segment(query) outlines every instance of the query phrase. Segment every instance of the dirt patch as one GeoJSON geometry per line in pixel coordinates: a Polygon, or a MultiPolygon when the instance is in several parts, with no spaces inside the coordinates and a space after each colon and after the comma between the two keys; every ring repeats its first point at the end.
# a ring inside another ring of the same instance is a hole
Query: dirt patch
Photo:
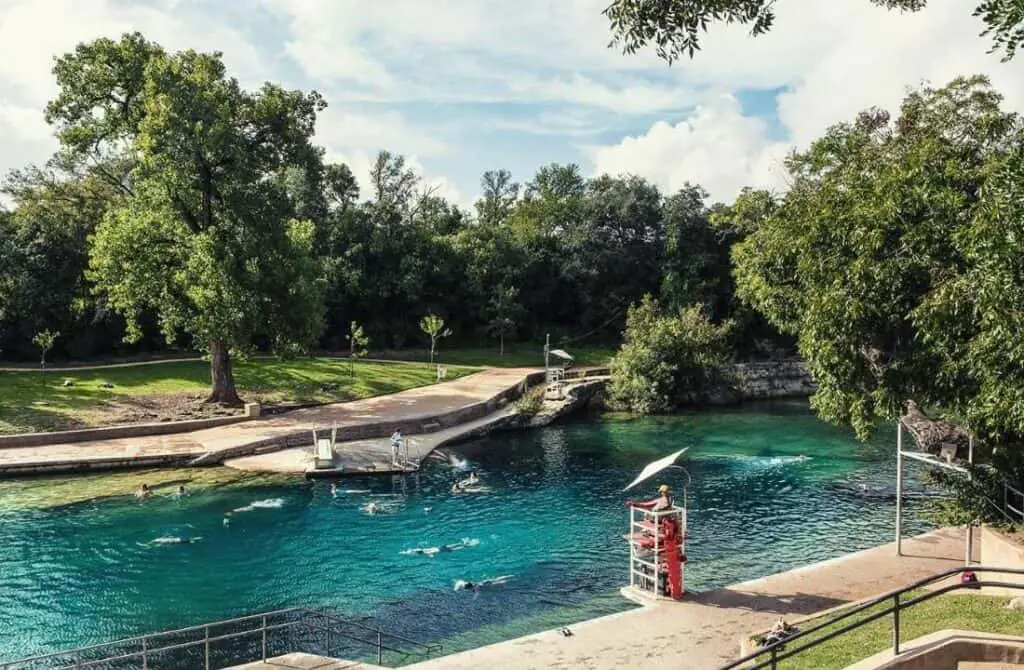
{"type": "Polygon", "coordinates": [[[206,393],[167,393],[113,398],[97,409],[90,423],[95,426],[105,426],[190,420],[241,415],[243,411],[242,407],[237,408],[205,404],[206,393]]]}
{"type": "Polygon", "coordinates": [[[1019,546],[1024,547],[1024,528],[1018,527],[1013,528],[999,528],[993,529],[1003,537],[1019,546]]]}

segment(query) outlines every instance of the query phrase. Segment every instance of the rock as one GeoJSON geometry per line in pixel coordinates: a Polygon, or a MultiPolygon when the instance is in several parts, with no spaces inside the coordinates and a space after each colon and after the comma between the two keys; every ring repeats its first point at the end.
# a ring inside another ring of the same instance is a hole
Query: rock
{"type": "Polygon", "coordinates": [[[330,392],[337,391],[340,385],[336,383],[323,383],[320,385],[320,389],[325,392],[330,392]]]}
{"type": "Polygon", "coordinates": [[[1006,607],[1007,609],[1016,610],[1024,610],[1024,597],[1013,597],[1009,602],[1006,607]]]}
{"type": "Polygon", "coordinates": [[[110,389],[115,387],[115,386],[112,382],[106,381],[107,382],[103,382],[99,385],[100,387],[101,388],[110,389]]]}

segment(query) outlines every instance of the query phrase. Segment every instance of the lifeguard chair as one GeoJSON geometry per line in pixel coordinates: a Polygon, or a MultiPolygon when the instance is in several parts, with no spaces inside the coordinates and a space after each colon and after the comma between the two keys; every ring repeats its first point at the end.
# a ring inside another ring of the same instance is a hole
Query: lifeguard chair
{"type": "Polygon", "coordinates": [[[687,560],[686,551],[687,525],[687,491],[690,481],[689,475],[683,467],[675,465],[676,460],[689,448],[685,448],[647,465],[640,474],[624,491],[668,468],[677,468],[687,479],[682,488],[682,507],[675,503],[669,508],[657,510],[646,504],[629,503],[629,532],[623,536],[629,546],[629,585],[622,590],[623,595],[637,601],[666,599],[679,600],[684,594],[684,568],[687,560]]]}
{"type": "Polygon", "coordinates": [[[629,588],[648,598],[678,600],[685,592],[683,575],[686,558],[685,547],[687,514],[685,507],[674,506],[670,509],[657,511],[631,506],[629,510],[630,518],[630,533],[625,536],[630,548],[629,588]]]}

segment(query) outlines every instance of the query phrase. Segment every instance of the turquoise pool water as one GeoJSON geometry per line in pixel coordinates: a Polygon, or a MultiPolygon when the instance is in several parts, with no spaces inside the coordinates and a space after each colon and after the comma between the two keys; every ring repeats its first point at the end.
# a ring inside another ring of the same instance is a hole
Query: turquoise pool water
{"type": "MultiPolygon", "coordinates": [[[[867,444],[857,443],[848,433],[817,421],[802,403],[777,403],[659,419],[569,423],[533,432],[508,433],[452,447],[454,459],[462,458],[483,477],[491,493],[452,496],[449,486],[466,473],[447,462],[433,461],[419,477],[342,480],[341,489],[355,491],[331,497],[328,483],[297,480],[289,484],[198,492],[183,499],[158,497],[139,503],[127,496],[41,510],[0,509],[0,660],[292,605],[326,607],[416,639],[443,642],[447,653],[629,607],[615,592],[626,580],[625,511],[622,489],[645,463],[686,445],[691,449],[683,462],[691,476],[687,588],[701,590],[746,580],[892,540],[893,524],[894,439],[886,432],[867,444]],[[454,588],[456,580],[477,580],[510,574],[509,583],[473,592],[454,588]],[[407,551],[462,542],[469,546],[432,556],[407,551]],[[200,537],[192,544],[152,544],[159,537],[200,537]],[[370,515],[360,509],[372,500],[383,512],[370,515]],[[221,521],[233,509],[230,527],[221,521]]],[[[663,478],[678,489],[686,478],[674,469],[663,478]]],[[[925,523],[912,517],[908,532],[927,530],[925,523]]],[[[636,497],[652,495],[657,482],[650,483],[636,497]]]]}

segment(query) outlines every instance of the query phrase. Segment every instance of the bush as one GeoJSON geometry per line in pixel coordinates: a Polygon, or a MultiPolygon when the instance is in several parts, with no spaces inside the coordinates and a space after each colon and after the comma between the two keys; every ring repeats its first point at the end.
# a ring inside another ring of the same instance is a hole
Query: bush
{"type": "Polygon", "coordinates": [[[629,309],[623,344],[611,362],[612,379],[609,388],[609,399],[614,407],[642,414],[665,413],[687,403],[705,401],[708,393],[719,385],[716,367],[729,360],[728,338],[733,325],[731,320],[716,325],[710,321],[700,305],[684,308],[675,313],[663,314],[657,301],[648,295],[638,304],[629,309]]]}
{"type": "MultiPolygon", "coordinates": [[[[1009,448],[1004,447],[994,451],[990,464],[981,466],[967,466],[970,476],[957,472],[935,468],[925,471],[925,481],[943,490],[949,496],[929,502],[928,511],[932,519],[941,525],[961,525],[978,522],[1002,526],[1006,526],[1017,520],[1007,516],[1004,506],[1004,482],[1019,490],[1024,490],[1024,454],[1014,445],[1009,448]]],[[[1019,502],[1015,498],[1011,503],[1019,502]]]]}
{"type": "Polygon", "coordinates": [[[535,415],[540,411],[543,405],[544,395],[544,387],[538,387],[528,391],[518,399],[516,400],[515,405],[519,412],[526,415],[535,415]]]}

